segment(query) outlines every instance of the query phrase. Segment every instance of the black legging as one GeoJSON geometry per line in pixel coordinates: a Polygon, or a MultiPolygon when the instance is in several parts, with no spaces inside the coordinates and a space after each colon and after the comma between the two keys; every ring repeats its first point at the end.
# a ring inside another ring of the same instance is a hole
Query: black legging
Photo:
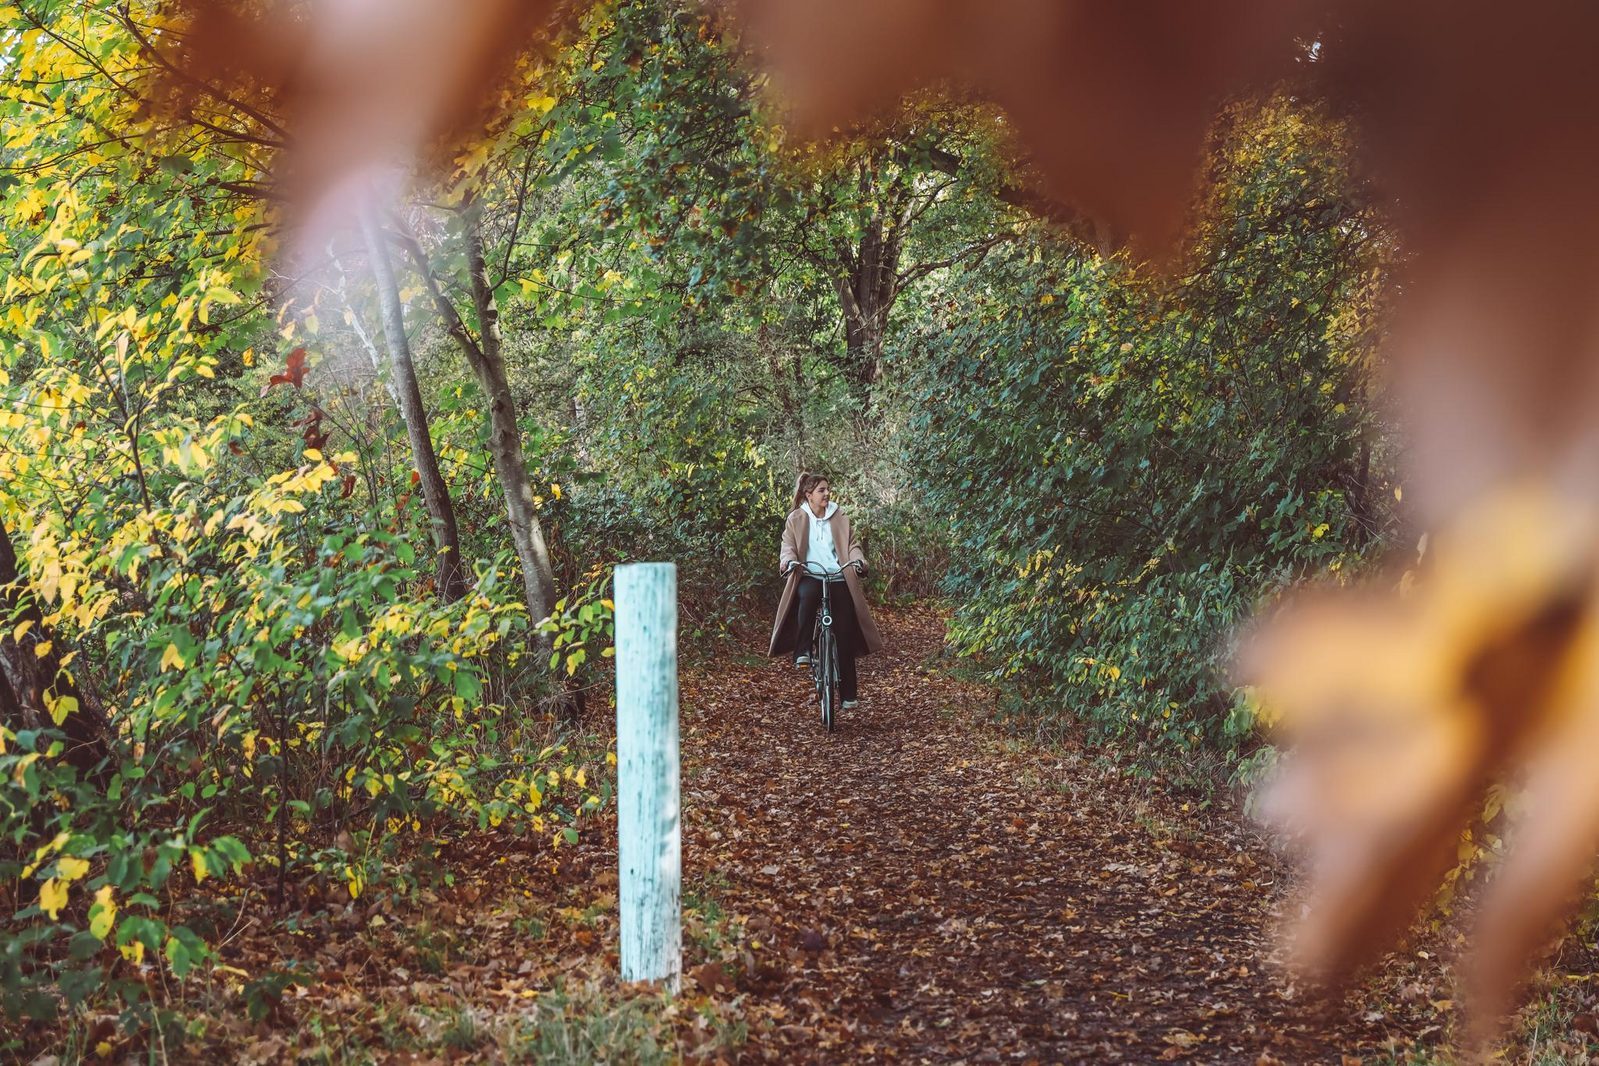
{"type": "MultiPolygon", "coordinates": [[[[829,591],[840,663],[840,681],[841,695],[844,700],[856,700],[858,688],[857,659],[860,636],[852,597],[845,581],[836,581],[829,591]]],[[[798,614],[795,646],[804,654],[810,654],[811,634],[822,599],[822,580],[802,573],[798,589],[798,614]]]]}

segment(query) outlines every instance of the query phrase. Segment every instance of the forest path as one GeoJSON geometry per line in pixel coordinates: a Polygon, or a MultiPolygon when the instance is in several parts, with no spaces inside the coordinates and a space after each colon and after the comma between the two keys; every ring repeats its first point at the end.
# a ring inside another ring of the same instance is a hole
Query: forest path
{"type": "Polygon", "coordinates": [[[928,669],[943,640],[943,621],[931,612],[894,611],[884,619],[887,651],[862,661],[862,703],[831,737],[823,732],[803,674],[783,662],[718,660],[712,673],[685,671],[682,691],[685,891],[713,895],[764,943],[741,987],[773,1024],[753,1034],[743,1056],[781,1061],[1065,1061],[1340,1062],[1342,1051],[1371,1052],[1421,1022],[1354,1008],[1321,1018],[1302,1005],[1269,959],[1281,867],[1231,812],[1189,812],[1177,801],[1119,799],[1111,779],[1066,756],[1011,743],[979,724],[987,693],[928,669]]]}

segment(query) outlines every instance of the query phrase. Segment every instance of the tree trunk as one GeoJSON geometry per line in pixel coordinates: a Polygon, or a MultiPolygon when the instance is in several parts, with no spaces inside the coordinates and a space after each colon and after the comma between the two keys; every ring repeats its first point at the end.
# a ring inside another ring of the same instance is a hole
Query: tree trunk
{"type": "Polygon", "coordinates": [[[842,311],[846,342],[846,378],[861,391],[863,403],[869,400],[870,390],[884,373],[882,347],[892,306],[900,291],[899,271],[903,230],[901,219],[877,209],[862,232],[858,246],[843,257],[843,274],[834,280],[842,311]]]}
{"type": "Polygon", "coordinates": [[[527,603],[532,620],[537,622],[553,613],[555,581],[548,549],[535,509],[533,486],[527,472],[516,407],[507,379],[497,305],[484,257],[480,208],[473,202],[463,212],[463,232],[472,286],[473,302],[479,325],[479,341],[475,353],[468,348],[468,359],[487,398],[490,417],[488,445],[504,495],[513,543],[520,561],[527,603]]]}
{"type": "Polygon", "coordinates": [[[850,384],[860,391],[863,402],[868,399],[872,388],[881,376],[883,332],[876,309],[862,307],[859,311],[845,310],[844,327],[846,343],[846,360],[845,375],[850,384]]]}
{"type": "Polygon", "coordinates": [[[47,629],[5,527],[0,522],[0,619],[6,622],[0,633],[0,720],[11,730],[59,728],[67,735],[66,760],[89,778],[103,779],[107,771],[104,761],[109,752],[109,724],[102,704],[62,666],[63,651],[59,640],[47,629]],[[70,710],[58,728],[50,717],[45,693],[75,701],[77,708],[70,710]],[[20,637],[14,636],[17,625],[32,623],[20,637]],[[39,651],[48,644],[49,650],[40,656],[39,651]]]}
{"type": "Polygon", "coordinates": [[[467,586],[461,556],[456,518],[448,487],[440,472],[406,334],[402,304],[382,232],[371,207],[362,210],[362,227],[381,308],[383,329],[393,371],[393,382],[407,431],[419,484],[430,519],[433,540],[437,553],[437,584],[442,602],[453,602],[464,596],[467,586]]]}

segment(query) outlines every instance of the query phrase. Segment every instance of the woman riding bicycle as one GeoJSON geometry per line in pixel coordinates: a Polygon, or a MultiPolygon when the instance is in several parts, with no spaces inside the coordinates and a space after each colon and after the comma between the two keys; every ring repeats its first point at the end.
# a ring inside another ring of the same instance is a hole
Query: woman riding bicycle
{"type": "Polygon", "coordinates": [[[811,635],[822,596],[823,578],[811,574],[823,572],[834,585],[830,598],[839,639],[839,680],[844,710],[858,705],[857,656],[881,650],[882,640],[868,607],[860,580],[867,568],[862,547],[854,537],[849,520],[831,499],[830,483],[824,475],[802,474],[797,484],[792,509],[785,521],[780,550],[780,574],[788,579],[780,601],[769,647],[769,656],[792,655],[797,666],[808,666],[811,635]],[[841,585],[849,595],[837,595],[841,585]]]}

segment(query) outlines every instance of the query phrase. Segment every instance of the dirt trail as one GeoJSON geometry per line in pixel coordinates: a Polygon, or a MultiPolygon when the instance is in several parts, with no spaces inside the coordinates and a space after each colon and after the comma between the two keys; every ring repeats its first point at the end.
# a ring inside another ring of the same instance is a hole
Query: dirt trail
{"type": "Polygon", "coordinates": [[[1119,800],[1112,782],[1068,758],[1009,745],[979,724],[986,694],[924,669],[942,640],[942,621],[929,613],[909,612],[887,618],[888,652],[862,661],[863,703],[832,737],[822,733],[801,673],[773,662],[717,662],[713,676],[691,672],[683,679],[685,852],[687,882],[712,892],[766,941],[744,989],[775,1024],[745,1049],[746,1056],[784,1061],[1067,1061],[1340,1062],[1342,1052],[1367,1053],[1423,1027],[1424,1017],[1351,1008],[1320,1019],[1301,1003],[1270,961],[1273,901],[1281,900],[1280,869],[1255,837],[1227,813],[1186,813],[1178,802],[1119,800]]]}
{"type": "MultiPolygon", "coordinates": [[[[564,1061],[937,1062],[1401,1063],[1389,1040],[1439,1042],[1453,1013],[1439,933],[1394,959],[1355,1002],[1326,1017],[1312,1014],[1271,963],[1273,910],[1284,905],[1283,871],[1256,836],[1227,811],[1184,811],[1182,800],[1157,793],[1135,801],[1125,782],[1087,757],[1011,743],[983,723],[991,695],[929,669],[943,641],[942,619],[925,611],[893,611],[881,620],[891,651],[863,661],[863,703],[832,737],[822,732],[802,673],[781,664],[724,650],[682,676],[686,979],[677,1000],[618,984],[615,807],[586,820],[579,844],[556,847],[545,837],[492,832],[441,841],[438,869],[451,877],[407,895],[319,896],[285,917],[265,906],[266,879],[233,902],[218,951],[227,968],[173,1001],[204,1033],[171,1061],[412,1063],[540,1061],[566,1047],[564,1061]],[[295,980],[260,1022],[251,1022],[236,976],[291,970],[295,980]]],[[[1586,948],[1561,962],[1562,972],[1592,972],[1593,954],[1586,948]]]]}

